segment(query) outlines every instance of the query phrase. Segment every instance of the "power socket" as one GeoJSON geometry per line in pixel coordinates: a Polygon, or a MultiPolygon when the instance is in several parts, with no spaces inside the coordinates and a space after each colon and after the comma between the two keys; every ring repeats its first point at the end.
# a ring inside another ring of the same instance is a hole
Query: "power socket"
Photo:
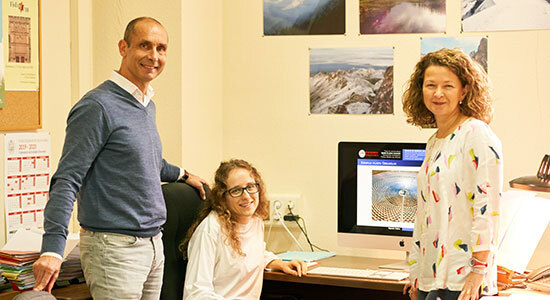
{"type": "Polygon", "coordinates": [[[270,219],[276,221],[278,221],[283,214],[282,213],[282,203],[278,200],[274,200],[276,201],[270,201],[270,219]]]}
{"type": "Polygon", "coordinates": [[[270,201],[270,212],[269,216],[270,216],[269,220],[273,222],[277,222],[282,216],[286,215],[290,212],[288,208],[290,206],[294,214],[298,215],[300,209],[299,205],[300,203],[301,195],[297,194],[271,194],[267,196],[270,201]],[[279,215],[276,213],[279,212],[279,215]]]}

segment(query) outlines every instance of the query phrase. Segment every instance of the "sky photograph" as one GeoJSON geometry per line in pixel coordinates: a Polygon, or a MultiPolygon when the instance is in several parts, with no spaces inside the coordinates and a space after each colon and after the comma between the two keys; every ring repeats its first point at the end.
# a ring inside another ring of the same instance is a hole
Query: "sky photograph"
{"type": "Polygon", "coordinates": [[[316,48],[310,50],[310,74],[314,74],[320,72],[327,72],[339,70],[344,70],[364,68],[384,69],[393,64],[393,48],[316,48]]]}

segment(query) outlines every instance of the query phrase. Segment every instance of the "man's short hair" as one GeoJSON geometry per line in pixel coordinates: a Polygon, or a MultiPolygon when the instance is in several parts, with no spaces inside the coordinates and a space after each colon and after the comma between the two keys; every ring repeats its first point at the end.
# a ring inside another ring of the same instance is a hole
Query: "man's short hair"
{"type": "Polygon", "coordinates": [[[128,46],[130,46],[131,38],[132,33],[134,33],[135,25],[141,21],[152,21],[163,27],[164,27],[160,22],[155,19],[151,17],[147,17],[143,16],[145,17],[139,17],[134,19],[129,22],[125,30],[124,35],[124,39],[126,42],[128,46]]]}

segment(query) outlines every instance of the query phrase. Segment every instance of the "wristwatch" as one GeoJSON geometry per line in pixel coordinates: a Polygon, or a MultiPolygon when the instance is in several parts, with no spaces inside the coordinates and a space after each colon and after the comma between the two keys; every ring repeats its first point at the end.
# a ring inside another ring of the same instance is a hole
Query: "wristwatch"
{"type": "Polygon", "coordinates": [[[185,169],[184,171],[184,175],[177,181],[185,183],[189,176],[189,174],[185,169]]]}
{"type": "Polygon", "coordinates": [[[488,267],[488,263],[487,262],[483,262],[473,257],[469,259],[469,266],[473,268],[475,267],[478,268],[486,268],[488,267]]]}

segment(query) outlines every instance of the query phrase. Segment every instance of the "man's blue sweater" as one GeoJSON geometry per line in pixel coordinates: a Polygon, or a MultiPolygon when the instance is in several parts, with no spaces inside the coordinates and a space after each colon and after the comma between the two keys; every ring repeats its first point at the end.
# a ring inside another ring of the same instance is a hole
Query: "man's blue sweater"
{"type": "Polygon", "coordinates": [[[78,206],[78,220],[83,228],[90,231],[118,233],[142,237],[150,237],[159,233],[167,214],[160,183],[178,180],[179,168],[166,162],[162,157],[162,147],[155,120],[155,106],[152,100],[145,108],[132,96],[113,82],[108,80],[86,94],[71,110],[68,117],[64,147],[58,168],[51,181],[49,197],[44,214],[44,234],[41,252],[54,252],[63,255],[70,217],[77,192],[81,191],[78,206]]]}

